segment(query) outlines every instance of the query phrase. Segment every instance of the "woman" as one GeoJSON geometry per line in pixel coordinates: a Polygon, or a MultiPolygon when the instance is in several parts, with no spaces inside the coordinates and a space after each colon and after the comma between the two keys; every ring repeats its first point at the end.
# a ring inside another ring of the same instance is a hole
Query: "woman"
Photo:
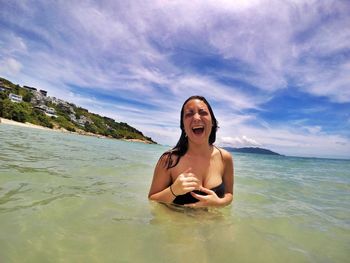
{"type": "Polygon", "coordinates": [[[174,148],[164,153],[160,158],[155,168],[154,174],[148,197],[152,200],[165,203],[171,203],[193,207],[224,206],[230,204],[233,199],[233,187],[234,177],[232,157],[230,153],[213,145],[216,139],[216,132],[218,127],[216,119],[210,105],[204,97],[200,96],[192,96],[185,101],[182,107],[180,120],[181,134],[179,141],[174,148]]]}

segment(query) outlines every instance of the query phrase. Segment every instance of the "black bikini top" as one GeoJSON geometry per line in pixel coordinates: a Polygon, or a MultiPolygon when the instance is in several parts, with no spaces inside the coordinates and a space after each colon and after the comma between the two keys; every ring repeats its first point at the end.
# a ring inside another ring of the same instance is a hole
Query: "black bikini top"
{"type": "MultiPolygon", "coordinates": [[[[182,205],[186,204],[195,203],[199,201],[199,200],[193,197],[189,191],[188,193],[187,193],[183,195],[178,195],[173,201],[174,204],[182,205]]],[[[220,198],[224,197],[225,193],[225,189],[223,181],[221,184],[211,189],[211,190],[215,192],[219,198],[220,198]]],[[[195,190],[194,193],[202,195],[207,195],[207,194],[201,191],[195,190]]]]}

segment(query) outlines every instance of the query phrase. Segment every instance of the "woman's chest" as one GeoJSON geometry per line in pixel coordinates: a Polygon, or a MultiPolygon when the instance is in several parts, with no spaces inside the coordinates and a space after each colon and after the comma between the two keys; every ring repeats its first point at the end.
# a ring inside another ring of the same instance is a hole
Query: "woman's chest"
{"type": "Polygon", "coordinates": [[[202,186],[209,188],[215,187],[221,183],[224,170],[222,159],[218,156],[212,156],[209,158],[201,157],[197,157],[183,156],[176,167],[172,168],[171,176],[174,182],[178,176],[183,173],[191,167],[191,173],[197,178],[201,181],[202,186]]]}

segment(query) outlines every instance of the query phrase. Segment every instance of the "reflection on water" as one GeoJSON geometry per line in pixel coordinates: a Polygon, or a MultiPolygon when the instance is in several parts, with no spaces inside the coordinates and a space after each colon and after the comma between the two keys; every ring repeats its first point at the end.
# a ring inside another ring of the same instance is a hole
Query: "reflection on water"
{"type": "Polygon", "coordinates": [[[0,125],[0,262],[298,262],[346,262],[349,256],[350,212],[350,190],[350,161],[310,159],[244,154],[235,154],[235,199],[233,205],[224,208],[196,209],[165,205],[148,201],[147,196],[154,165],[166,147],[65,134],[54,132],[0,125]]]}

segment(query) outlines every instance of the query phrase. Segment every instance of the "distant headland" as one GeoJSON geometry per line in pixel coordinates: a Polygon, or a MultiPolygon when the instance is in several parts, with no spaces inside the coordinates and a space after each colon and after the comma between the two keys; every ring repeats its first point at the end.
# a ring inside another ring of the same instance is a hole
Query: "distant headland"
{"type": "Polygon", "coordinates": [[[222,147],[228,151],[232,152],[245,153],[265,154],[272,155],[280,155],[281,157],[281,154],[277,153],[267,149],[256,147],[246,147],[240,148],[226,147],[222,147]]]}
{"type": "Polygon", "coordinates": [[[39,90],[35,87],[23,86],[17,85],[6,79],[0,77],[0,117],[22,123],[26,123],[31,127],[38,126],[46,127],[51,129],[78,133],[78,134],[127,140],[132,141],[142,142],[155,144],[156,142],[149,137],[144,136],[142,132],[124,122],[117,122],[113,119],[89,112],[88,110],[58,98],[48,96],[46,90],[39,90]]]}

